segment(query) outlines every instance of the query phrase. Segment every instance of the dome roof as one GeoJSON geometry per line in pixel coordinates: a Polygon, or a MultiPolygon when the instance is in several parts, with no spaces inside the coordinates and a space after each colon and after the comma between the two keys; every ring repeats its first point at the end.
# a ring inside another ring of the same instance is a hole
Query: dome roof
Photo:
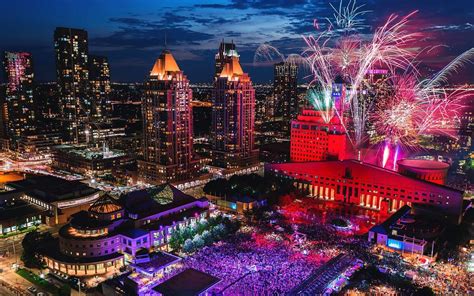
{"type": "Polygon", "coordinates": [[[94,202],[90,207],[88,211],[101,214],[106,214],[122,210],[123,209],[121,205],[113,198],[107,194],[105,194],[94,202]]]}

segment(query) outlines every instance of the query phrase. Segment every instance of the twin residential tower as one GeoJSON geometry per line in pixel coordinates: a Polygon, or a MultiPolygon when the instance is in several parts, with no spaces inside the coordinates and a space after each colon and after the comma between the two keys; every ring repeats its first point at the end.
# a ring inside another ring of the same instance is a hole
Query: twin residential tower
{"type": "MultiPolygon", "coordinates": [[[[192,90],[189,85],[189,81],[179,67],[170,51],[165,49],[156,61],[145,84],[145,91],[143,104],[144,130],[143,159],[138,161],[139,171],[139,179],[144,182],[155,184],[186,180],[192,178],[200,168],[199,162],[195,157],[193,150],[192,90]]],[[[221,43],[219,51],[216,55],[216,71],[214,79],[214,89],[212,113],[212,150],[211,154],[214,164],[226,168],[230,168],[255,164],[258,160],[258,152],[254,145],[255,94],[250,77],[242,69],[239,62],[239,57],[233,43],[221,43]]]]}

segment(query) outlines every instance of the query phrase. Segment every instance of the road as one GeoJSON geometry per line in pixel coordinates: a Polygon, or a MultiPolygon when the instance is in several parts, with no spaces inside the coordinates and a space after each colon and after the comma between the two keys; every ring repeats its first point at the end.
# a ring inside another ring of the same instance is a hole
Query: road
{"type": "MultiPolygon", "coordinates": [[[[21,254],[23,250],[21,243],[26,233],[13,236],[6,238],[0,238],[0,253],[5,257],[0,257],[0,269],[4,272],[0,273],[0,278],[4,281],[8,283],[16,288],[29,294],[32,293],[26,292],[27,288],[31,286],[35,286],[39,291],[43,291],[40,287],[36,286],[30,282],[18,275],[12,267],[16,263],[22,265],[21,258],[21,254]]],[[[60,227],[60,226],[51,227],[43,225],[37,228],[39,232],[48,231],[53,232],[53,236],[56,235],[60,227]]],[[[0,295],[14,295],[10,292],[6,294],[2,291],[7,289],[3,288],[0,291],[0,295]]]]}

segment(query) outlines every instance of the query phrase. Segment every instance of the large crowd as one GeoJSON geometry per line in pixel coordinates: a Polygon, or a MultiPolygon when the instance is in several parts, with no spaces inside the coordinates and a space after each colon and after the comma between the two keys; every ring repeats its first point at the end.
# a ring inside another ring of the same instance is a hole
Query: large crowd
{"type": "Polygon", "coordinates": [[[292,248],[290,244],[277,236],[257,237],[247,234],[240,233],[228,241],[208,247],[187,258],[183,262],[185,266],[201,270],[223,280],[213,290],[224,295],[245,295],[280,294],[288,291],[303,280],[325,260],[318,262],[309,260],[299,251],[292,248]]]}
{"type": "Polygon", "coordinates": [[[466,270],[465,262],[459,262],[455,264],[451,263],[435,263],[431,264],[426,267],[416,267],[414,270],[416,271],[416,275],[413,280],[417,284],[431,287],[435,292],[442,293],[453,294],[471,295],[474,293],[473,282],[469,274],[466,270]]]}
{"type": "MultiPolygon", "coordinates": [[[[280,295],[286,293],[308,278],[312,272],[332,258],[342,253],[350,254],[370,265],[378,267],[386,267],[392,273],[399,275],[414,274],[412,278],[406,277],[418,288],[427,286],[437,293],[459,294],[466,295],[473,292],[468,277],[466,269],[459,263],[433,263],[421,266],[408,262],[397,253],[382,251],[377,247],[370,245],[365,237],[352,233],[343,233],[328,222],[333,215],[322,216],[309,213],[295,217],[281,212],[280,217],[269,223],[253,223],[243,226],[239,232],[223,241],[203,248],[184,258],[181,263],[183,268],[194,268],[212,275],[222,280],[210,292],[216,295],[280,295]]],[[[401,291],[400,288],[387,286],[382,283],[374,282],[371,292],[387,289],[387,296],[392,291],[401,291]]],[[[358,218],[345,217],[356,223],[358,218]]]]}

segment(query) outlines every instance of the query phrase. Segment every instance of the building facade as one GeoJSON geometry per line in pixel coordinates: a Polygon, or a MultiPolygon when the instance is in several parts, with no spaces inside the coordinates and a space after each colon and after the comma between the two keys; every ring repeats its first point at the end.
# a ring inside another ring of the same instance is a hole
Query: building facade
{"type": "Polygon", "coordinates": [[[185,180],[191,178],[199,168],[199,163],[194,159],[193,150],[192,106],[191,108],[192,93],[188,79],[180,69],[170,51],[164,50],[155,63],[145,84],[143,108],[143,118],[144,122],[143,129],[144,140],[143,145],[143,159],[138,162],[139,172],[139,179],[145,182],[156,184],[185,180]]]}
{"type": "Polygon", "coordinates": [[[354,160],[346,160],[342,161],[329,161],[298,163],[266,164],[265,173],[274,174],[280,177],[294,179],[297,189],[306,190],[310,196],[321,199],[341,202],[376,210],[392,212],[397,210],[403,206],[415,204],[438,215],[443,218],[456,223],[460,222],[463,203],[463,192],[446,186],[411,177],[389,170],[354,160]]]}
{"type": "Polygon", "coordinates": [[[111,102],[109,96],[111,90],[110,81],[110,70],[108,60],[106,57],[100,56],[89,56],[89,78],[91,90],[93,113],[94,117],[101,121],[103,121],[110,117],[112,113],[112,107],[111,102]]]}
{"type": "Polygon", "coordinates": [[[90,276],[115,273],[128,262],[134,262],[138,251],[142,249],[151,250],[160,250],[167,247],[171,233],[181,227],[186,227],[208,217],[208,202],[206,198],[197,199],[183,193],[170,185],[166,184],[158,187],[131,192],[117,199],[104,194],[86,210],[75,214],[69,222],[59,230],[59,240],[43,254],[47,265],[50,270],[77,277],[90,276]]]}
{"type": "Polygon", "coordinates": [[[93,105],[90,96],[88,52],[88,35],[85,30],[59,27],[54,31],[54,41],[56,56],[56,65],[57,79],[60,97],[61,118],[65,141],[78,143],[83,136],[84,132],[84,128],[83,123],[93,111],[93,105]]]}
{"type": "Polygon", "coordinates": [[[289,124],[285,126],[288,133],[289,131],[290,121],[295,118],[298,113],[298,97],[297,90],[298,68],[297,64],[281,62],[274,65],[274,87],[273,94],[275,98],[276,105],[274,111],[274,116],[289,124]]]}
{"type": "Polygon", "coordinates": [[[6,136],[10,141],[10,147],[14,149],[18,148],[18,141],[24,136],[31,134],[36,130],[35,113],[34,97],[33,93],[34,89],[34,74],[31,54],[26,52],[5,52],[4,60],[4,64],[7,81],[4,111],[4,121],[6,136]]]}
{"type": "Polygon", "coordinates": [[[101,176],[112,173],[134,163],[133,159],[127,156],[126,152],[114,149],[109,149],[104,143],[103,147],[98,148],[90,147],[83,145],[60,145],[52,147],[52,152],[53,156],[52,167],[56,169],[63,170],[91,177],[101,176]]]}
{"type": "Polygon", "coordinates": [[[334,159],[341,160],[345,158],[346,142],[346,137],[345,130],[340,121],[339,117],[335,116],[327,123],[321,115],[321,111],[305,109],[297,118],[291,122],[290,157],[291,161],[296,162],[318,161],[334,159]]]}
{"type": "Polygon", "coordinates": [[[11,197],[17,197],[30,205],[40,207],[43,211],[41,218],[43,223],[51,226],[54,225],[66,223],[72,215],[89,207],[93,202],[99,198],[99,191],[79,181],[71,181],[51,176],[41,175],[36,176],[32,176],[20,181],[10,182],[5,185],[5,191],[2,195],[6,198],[11,197]]]}
{"type": "Polygon", "coordinates": [[[234,51],[231,56],[227,58],[220,74],[214,81],[214,91],[212,111],[212,125],[211,134],[212,148],[211,155],[215,165],[228,168],[252,165],[258,162],[258,151],[255,147],[255,92],[250,78],[247,73],[244,73],[240,65],[238,54],[234,51]]]}

